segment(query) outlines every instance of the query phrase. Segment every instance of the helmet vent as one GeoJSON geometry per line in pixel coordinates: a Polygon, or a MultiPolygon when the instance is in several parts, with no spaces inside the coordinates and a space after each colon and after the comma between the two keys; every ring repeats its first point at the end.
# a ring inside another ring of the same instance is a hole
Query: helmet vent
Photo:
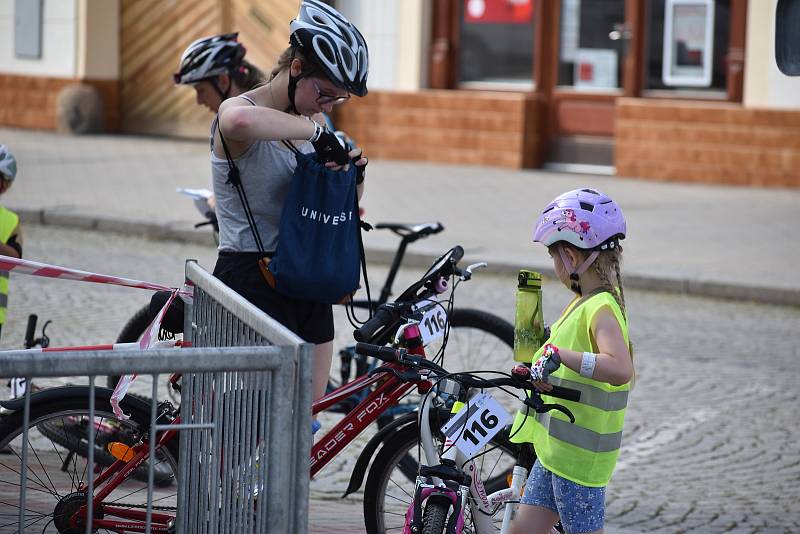
{"type": "Polygon", "coordinates": [[[340,48],[339,52],[342,58],[343,63],[345,64],[345,68],[348,72],[353,70],[355,59],[352,53],[349,49],[345,48],[340,48]]]}
{"type": "Polygon", "coordinates": [[[585,188],[580,191],[592,194],[600,196],[599,195],[599,194],[596,190],[585,188]]]}
{"type": "Polygon", "coordinates": [[[586,202],[580,202],[580,205],[582,209],[590,212],[593,211],[594,207],[595,206],[586,202]]]}
{"type": "Polygon", "coordinates": [[[329,42],[324,39],[319,39],[315,38],[314,43],[317,53],[321,55],[328,62],[332,64],[336,64],[336,55],[329,42]]]}
{"type": "Polygon", "coordinates": [[[542,212],[543,214],[553,210],[555,207],[556,206],[551,206],[547,208],[542,212]]]}

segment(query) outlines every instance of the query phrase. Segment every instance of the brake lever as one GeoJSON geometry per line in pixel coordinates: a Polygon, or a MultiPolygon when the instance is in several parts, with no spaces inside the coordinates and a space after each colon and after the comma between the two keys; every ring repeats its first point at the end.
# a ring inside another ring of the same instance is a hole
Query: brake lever
{"type": "Polygon", "coordinates": [[[570,419],[570,423],[575,423],[575,418],[571,411],[567,408],[559,404],[542,404],[541,407],[535,410],[539,413],[543,413],[548,411],[555,410],[559,411],[565,415],[570,419]]]}
{"type": "Polygon", "coordinates": [[[464,270],[461,272],[459,277],[463,281],[469,281],[476,270],[479,269],[488,267],[488,262],[478,262],[470,265],[464,270]]]}
{"type": "Polygon", "coordinates": [[[384,366],[379,366],[369,372],[368,376],[372,376],[375,374],[383,372],[388,373],[400,380],[404,382],[411,382],[423,380],[418,371],[414,371],[400,372],[396,369],[384,366]]]}

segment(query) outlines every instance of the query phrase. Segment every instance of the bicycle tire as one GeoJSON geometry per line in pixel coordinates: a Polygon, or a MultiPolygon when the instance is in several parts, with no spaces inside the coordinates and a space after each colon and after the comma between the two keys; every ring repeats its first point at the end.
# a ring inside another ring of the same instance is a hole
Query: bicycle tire
{"type": "MultiPolygon", "coordinates": [[[[419,456],[417,452],[419,433],[418,425],[414,423],[401,428],[380,450],[373,461],[368,474],[364,492],[363,512],[367,534],[381,534],[402,530],[406,511],[414,492],[415,480],[407,475],[409,458],[418,463],[419,456]],[[391,482],[392,494],[386,494],[391,482]],[[390,509],[387,511],[387,501],[390,509]],[[398,473],[393,474],[396,468],[398,473]]],[[[496,451],[477,459],[478,469],[483,469],[487,464],[492,468],[484,482],[487,493],[491,493],[503,487],[507,487],[507,475],[510,474],[518,454],[518,446],[510,443],[505,438],[505,434],[501,433],[494,437],[489,445],[497,446],[499,451],[506,456],[508,460],[498,472],[494,472],[500,462],[500,458],[495,461],[488,457],[496,451]]],[[[465,529],[471,526],[470,512],[465,510],[465,529]]],[[[502,521],[502,511],[498,512],[498,521],[502,521]]]]}
{"type": "MultiPolygon", "coordinates": [[[[39,530],[49,521],[53,521],[59,533],[71,531],[65,522],[81,503],[85,503],[85,495],[77,491],[77,482],[87,480],[88,462],[78,455],[72,454],[57,442],[51,440],[39,429],[42,423],[51,423],[69,417],[88,417],[88,397],[81,395],[69,394],[62,397],[32,404],[30,414],[28,460],[26,483],[28,499],[25,506],[24,519],[26,528],[34,528],[38,524],[39,530]]],[[[3,454],[0,464],[0,485],[19,485],[20,481],[23,434],[23,414],[21,410],[0,418],[0,450],[3,454]]],[[[108,399],[95,398],[95,416],[103,421],[113,421],[119,425],[128,427],[131,433],[144,433],[149,429],[150,414],[122,401],[123,408],[131,417],[125,422],[114,416],[108,399]]],[[[140,511],[147,498],[147,486],[129,476],[108,496],[108,502],[114,502],[114,507],[140,511]]],[[[177,477],[178,439],[173,439],[160,448],[156,459],[170,469],[173,479],[177,477]]],[[[160,505],[174,506],[178,485],[173,485],[169,488],[153,488],[160,505]]],[[[15,523],[19,512],[17,503],[13,500],[5,505],[17,509],[4,514],[15,523]]]]}
{"type": "MultiPolygon", "coordinates": [[[[84,458],[88,458],[89,445],[87,440],[88,418],[71,418],[42,421],[38,424],[39,432],[56,444],[84,458]]],[[[94,461],[105,467],[111,466],[117,459],[107,451],[106,444],[113,442],[119,442],[130,446],[134,445],[135,438],[132,434],[125,432],[123,428],[115,428],[111,425],[104,425],[111,428],[96,431],[95,441],[94,461]]],[[[158,463],[154,471],[154,484],[158,487],[170,486],[175,481],[169,468],[160,468],[158,463]]],[[[134,470],[131,476],[135,479],[144,482],[148,481],[148,466],[146,462],[134,470]]]]}
{"type": "Polygon", "coordinates": [[[450,511],[450,504],[442,498],[431,497],[426,502],[423,514],[422,523],[422,534],[444,534],[450,511]]]}

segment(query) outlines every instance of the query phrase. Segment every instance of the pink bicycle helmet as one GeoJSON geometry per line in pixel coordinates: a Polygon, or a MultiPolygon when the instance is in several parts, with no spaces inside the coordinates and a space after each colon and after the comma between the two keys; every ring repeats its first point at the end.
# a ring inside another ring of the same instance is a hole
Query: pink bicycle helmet
{"type": "Polygon", "coordinates": [[[610,242],[625,238],[626,231],[626,222],[621,209],[610,197],[594,189],[584,188],[567,192],[560,195],[547,205],[539,217],[534,230],[533,241],[549,246],[560,241],[565,241],[581,249],[588,250],[605,249],[610,242]]]}
{"type": "Polygon", "coordinates": [[[573,283],[572,288],[580,294],[579,275],[586,271],[598,256],[600,250],[613,249],[626,234],[626,222],[621,209],[610,197],[594,189],[584,188],[567,192],[560,195],[547,205],[538,219],[533,234],[533,241],[541,243],[548,247],[559,242],[567,242],[580,249],[591,251],[589,257],[577,268],[573,265],[562,249],[558,247],[559,253],[573,283]]]}

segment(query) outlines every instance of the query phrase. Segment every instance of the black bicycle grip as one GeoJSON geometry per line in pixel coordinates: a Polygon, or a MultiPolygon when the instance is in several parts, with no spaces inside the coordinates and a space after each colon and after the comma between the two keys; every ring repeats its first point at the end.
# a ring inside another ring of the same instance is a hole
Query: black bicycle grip
{"type": "Polygon", "coordinates": [[[356,344],[355,353],[373,357],[388,363],[393,363],[397,362],[402,351],[399,349],[366,343],[360,342],[356,344]]]}
{"type": "Polygon", "coordinates": [[[371,340],[377,331],[394,319],[392,312],[383,307],[379,307],[376,311],[374,316],[358,329],[354,330],[353,336],[356,341],[363,342],[371,340]]]}
{"type": "Polygon", "coordinates": [[[542,392],[542,394],[567,400],[576,402],[580,402],[581,393],[579,390],[553,385],[551,391],[542,392]]]}
{"type": "Polygon", "coordinates": [[[29,314],[24,341],[25,344],[25,348],[32,348],[34,344],[35,332],[38,318],[36,314],[29,314]]]}

